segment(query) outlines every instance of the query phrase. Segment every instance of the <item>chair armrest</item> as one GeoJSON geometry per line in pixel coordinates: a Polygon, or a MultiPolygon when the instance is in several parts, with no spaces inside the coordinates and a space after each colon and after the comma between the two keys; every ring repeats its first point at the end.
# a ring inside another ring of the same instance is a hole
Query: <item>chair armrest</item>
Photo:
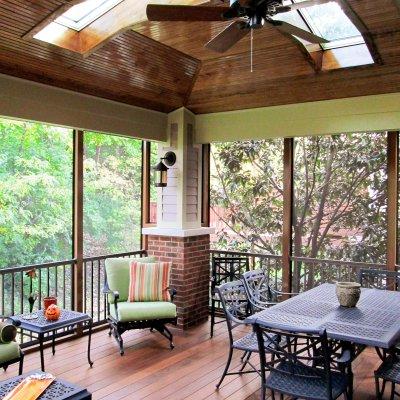
{"type": "Polygon", "coordinates": [[[177,293],[177,290],[174,288],[170,288],[168,289],[170,294],[171,300],[171,302],[173,302],[175,297],[177,293]]]}
{"type": "Polygon", "coordinates": [[[113,298],[114,303],[117,303],[119,299],[119,293],[118,291],[114,291],[108,288],[104,288],[102,292],[106,295],[111,295],[113,298]]]}
{"type": "MultiPolygon", "coordinates": [[[[118,320],[119,316],[118,311],[118,307],[119,293],[118,291],[114,291],[109,288],[108,285],[105,285],[102,291],[104,295],[109,296],[107,295],[111,295],[113,299],[113,301],[115,312],[116,319],[118,320]]],[[[107,309],[109,314],[109,303],[107,302],[108,304],[107,309]]]]}

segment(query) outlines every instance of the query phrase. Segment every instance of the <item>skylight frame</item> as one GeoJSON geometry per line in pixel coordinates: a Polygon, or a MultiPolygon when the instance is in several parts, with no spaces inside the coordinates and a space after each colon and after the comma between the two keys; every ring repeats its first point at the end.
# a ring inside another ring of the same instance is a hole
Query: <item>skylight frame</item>
{"type": "MultiPolygon", "coordinates": [[[[344,38],[332,40],[327,43],[320,43],[322,50],[329,50],[361,44],[365,43],[364,39],[361,33],[351,20],[349,19],[350,22],[359,33],[359,35],[351,36],[344,38]]],[[[297,10],[305,22],[309,27],[311,32],[319,36],[323,37],[323,34],[315,23],[313,19],[307,10],[307,8],[297,10]]],[[[301,1],[296,0],[292,0],[293,3],[301,3],[301,1]]],[[[334,2],[341,8],[339,3],[334,0],[331,1],[334,2]]],[[[344,15],[348,18],[342,9],[341,9],[344,15]]],[[[323,8],[324,4],[318,6],[323,8]]]]}
{"type": "Polygon", "coordinates": [[[57,18],[54,22],[65,27],[72,29],[78,32],[82,30],[96,20],[108,12],[113,8],[122,2],[124,0],[104,0],[101,4],[90,11],[86,12],[78,21],[74,21],[74,20],[65,16],[72,9],[77,6],[84,4],[85,2],[80,3],[68,10],[63,14],[57,18]]]}
{"type": "MultiPolygon", "coordinates": [[[[328,50],[332,50],[340,48],[363,44],[365,44],[365,41],[361,33],[351,20],[349,19],[351,23],[360,34],[356,36],[351,36],[344,38],[340,39],[332,40],[327,43],[320,43],[317,45],[306,42],[303,44],[311,51],[316,51],[316,45],[323,51],[328,50]]],[[[305,8],[292,11],[297,13],[300,17],[306,26],[308,31],[324,38],[324,36],[315,23],[307,10],[309,8],[305,8]]],[[[296,4],[300,3],[305,0],[286,0],[283,4],[296,4]]],[[[333,0],[331,1],[334,2],[340,7],[340,2],[333,0]]],[[[319,7],[324,7],[324,4],[315,5],[319,7]]],[[[348,15],[347,17],[342,8],[342,11],[348,19],[348,15]]]]}

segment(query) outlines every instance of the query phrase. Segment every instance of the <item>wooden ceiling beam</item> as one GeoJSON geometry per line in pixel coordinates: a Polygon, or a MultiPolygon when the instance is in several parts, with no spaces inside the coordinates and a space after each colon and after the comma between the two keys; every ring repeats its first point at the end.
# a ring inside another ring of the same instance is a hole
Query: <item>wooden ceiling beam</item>
{"type": "Polygon", "coordinates": [[[383,65],[383,61],[373,40],[372,36],[364,22],[362,20],[355,12],[346,0],[336,0],[339,4],[346,15],[355,26],[360,32],[376,65],[383,65]]]}

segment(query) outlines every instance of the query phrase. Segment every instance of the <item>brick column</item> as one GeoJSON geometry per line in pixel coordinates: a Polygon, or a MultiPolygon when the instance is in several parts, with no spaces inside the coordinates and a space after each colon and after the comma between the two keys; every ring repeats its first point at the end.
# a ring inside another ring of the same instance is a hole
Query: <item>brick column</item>
{"type": "Polygon", "coordinates": [[[178,313],[178,325],[182,330],[207,320],[208,316],[209,300],[209,282],[210,258],[209,253],[210,241],[209,234],[196,236],[183,237],[148,235],[148,255],[157,257],[161,261],[165,261],[172,262],[171,286],[178,291],[175,301],[178,313]]]}

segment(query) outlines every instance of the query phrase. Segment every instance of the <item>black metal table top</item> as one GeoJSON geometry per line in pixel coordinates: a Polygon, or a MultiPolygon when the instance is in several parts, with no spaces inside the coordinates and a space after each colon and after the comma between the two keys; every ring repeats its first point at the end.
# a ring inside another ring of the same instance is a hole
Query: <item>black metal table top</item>
{"type": "Polygon", "coordinates": [[[291,329],[311,328],[320,329],[325,328],[330,338],[347,341],[352,343],[389,349],[400,339],[400,292],[388,291],[373,289],[362,289],[360,299],[356,308],[346,308],[339,305],[335,292],[335,284],[323,284],[263,311],[255,314],[246,319],[246,323],[257,323],[261,325],[271,323],[278,324],[284,329],[291,329]]]}
{"type": "Polygon", "coordinates": [[[61,309],[61,313],[59,319],[55,321],[49,321],[45,318],[43,310],[39,310],[35,313],[39,317],[35,319],[24,319],[24,315],[25,316],[30,314],[22,314],[9,317],[12,321],[19,323],[21,328],[37,333],[43,333],[50,332],[54,330],[66,327],[91,320],[90,316],[86,314],[74,311],[61,309]]]}
{"type": "MultiPolygon", "coordinates": [[[[57,378],[46,390],[38,399],[41,400],[89,400],[93,397],[87,390],[66,381],[57,378]]],[[[2,399],[13,389],[27,376],[40,372],[35,371],[25,374],[0,382],[0,399],[2,399]]]]}

